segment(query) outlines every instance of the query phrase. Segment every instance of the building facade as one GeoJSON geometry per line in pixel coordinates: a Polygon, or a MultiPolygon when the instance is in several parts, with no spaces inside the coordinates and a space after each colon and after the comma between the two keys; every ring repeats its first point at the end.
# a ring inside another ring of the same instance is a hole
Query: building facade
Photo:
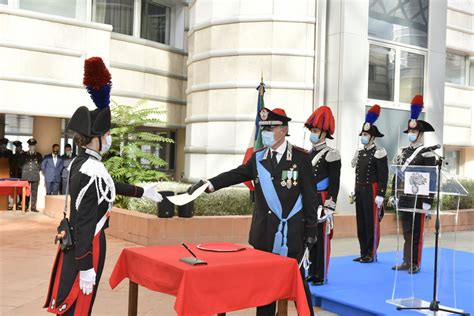
{"type": "Polygon", "coordinates": [[[100,55],[109,66],[113,79],[112,99],[116,102],[132,104],[146,97],[149,105],[166,109],[163,125],[151,127],[155,132],[167,135],[175,140],[175,145],[149,149],[169,161],[168,171],[176,180],[194,181],[211,176],[240,164],[251,137],[257,106],[257,87],[262,76],[266,85],[265,103],[269,108],[282,107],[293,120],[290,125],[290,142],[308,149],[310,144],[303,123],[316,106],[325,104],[331,107],[336,117],[336,135],[332,145],[341,151],[343,166],[340,205],[341,211],[353,211],[347,197],[353,189],[354,173],[350,161],[359,143],[358,136],[367,108],[375,103],[382,106],[382,114],[377,124],[386,136],[378,142],[393,156],[397,147],[408,143],[401,131],[409,118],[409,102],[414,94],[423,94],[425,99],[424,118],[434,125],[437,132],[426,137],[426,144],[443,144],[449,162],[448,169],[461,177],[474,177],[474,131],[472,127],[474,99],[474,0],[404,1],[368,0],[193,0],[0,0],[0,126],[0,132],[12,140],[33,137],[38,138],[40,153],[48,153],[52,143],[70,141],[64,130],[67,120],[79,105],[93,106],[82,86],[82,69],[84,58],[100,55]]]}

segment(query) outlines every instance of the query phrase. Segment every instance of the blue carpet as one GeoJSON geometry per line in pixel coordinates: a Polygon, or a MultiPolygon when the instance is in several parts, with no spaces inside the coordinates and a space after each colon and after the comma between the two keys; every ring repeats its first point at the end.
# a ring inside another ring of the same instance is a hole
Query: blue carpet
{"type": "MultiPolygon", "coordinates": [[[[386,300],[392,298],[393,285],[396,272],[391,269],[396,259],[396,252],[378,253],[378,262],[369,264],[363,264],[351,261],[354,257],[332,257],[329,272],[329,282],[322,286],[311,286],[311,290],[315,304],[326,310],[342,315],[421,315],[420,313],[411,311],[397,311],[395,306],[387,303],[386,300]]],[[[469,312],[474,313],[474,253],[466,252],[443,248],[440,250],[438,279],[439,283],[438,298],[442,305],[453,308],[455,307],[454,289],[455,287],[457,308],[469,312]],[[456,275],[453,274],[453,263],[455,263],[456,275]]],[[[413,287],[414,297],[428,301],[432,301],[434,261],[434,248],[424,248],[423,254],[422,270],[413,276],[413,287]]],[[[407,298],[412,296],[411,276],[405,271],[399,271],[398,275],[395,298],[407,298]]]]}

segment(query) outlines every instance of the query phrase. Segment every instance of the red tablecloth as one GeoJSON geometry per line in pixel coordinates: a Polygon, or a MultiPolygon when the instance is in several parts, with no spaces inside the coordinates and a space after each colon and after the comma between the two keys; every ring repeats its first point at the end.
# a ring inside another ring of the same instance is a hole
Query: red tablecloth
{"type": "Polygon", "coordinates": [[[26,196],[30,196],[30,189],[29,182],[27,181],[3,180],[5,181],[0,181],[0,195],[13,195],[14,187],[18,188],[17,189],[17,195],[21,195],[22,193],[22,187],[26,187],[26,196]]]}
{"type": "Polygon", "coordinates": [[[198,250],[195,245],[188,245],[198,258],[207,261],[208,265],[191,266],[178,260],[179,258],[191,256],[183,246],[166,246],[131,248],[123,249],[109,280],[110,285],[113,289],[125,278],[152,290],[176,296],[174,308],[178,315],[194,315],[205,316],[264,305],[280,299],[296,300],[297,308],[299,316],[305,316],[309,314],[304,288],[297,262],[297,260],[249,248],[238,252],[220,253],[198,250]]]}

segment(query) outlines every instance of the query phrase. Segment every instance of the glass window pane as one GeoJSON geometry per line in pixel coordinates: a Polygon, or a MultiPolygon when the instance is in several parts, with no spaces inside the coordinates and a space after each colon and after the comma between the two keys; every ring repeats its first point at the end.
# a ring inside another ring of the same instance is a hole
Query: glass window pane
{"type": "Polygon", "coordinates": [[[20,8],[33,11],[49,14],[72,18],[78,19],[85,20],[86,14],[86,0],[20,0],[20,8]]]}
{"type": "Polygon", "coordinates": [[[474,59],[470,61],[469,76],[469,84],[470,86],[474,86],[474,59]]]}
{"type": "Polygon", "coordinates": [[[370,44],[369,63],[368,95],[369,98],[374,99],[390,101],[394,101],[394,88],[395,66],[395,50],[370,44]]]}
{"type": "Polygon", "coordinates": [[[411,53],[402,51],[400,57],[400,89],[399,102],[410,103],[414,95],[418,94],[423,95],[424,73],[424,56],[419,54],[411,53]]]}
{"type": "Polygon", "coordinates": [[[445,167],[450,174],[453,175],[459,175],[460,155],[460,151],[456,150],[446,150],[445,155],[446,160],[444,161],[446,162],[445,167]]]}
{"type": "Polygon", "coordinates": [[[170,8],[159,4],[152,0],[145,0],[142,5],[141,33],[141,37],[150,40],[166,44],[169,44],[169,38],[170,8]]]}
{"type": "Polygon", "coordinates": [[[0,4],[3,4],[7,5],[8,4],[8,0],[0,0],[0,4]]]}
{"type": "Polygon", "coordinates": [[[95,0],[95,14],[94,21],[101,23],[109,24],[113,26],[113,32],[129,35],[133,35],[133,26],[134,4],[134,0],[95,0]]]}
{"type": "Polygon", "coordinates": [[[454,54],[450,53],[446,53],[446,74],[445,78],[446,82],[457,84],[461,84],[461,85],[465,83],[465,60],[464,56],[454,54]]]}
{"type": "Polygon", "coordinates": [[[370,0],[369,5],[369,35],[379,38],[398,42],[427,48],[428,20],[428,14],[429,0],[410,1],[394,0],[370,0]]]}

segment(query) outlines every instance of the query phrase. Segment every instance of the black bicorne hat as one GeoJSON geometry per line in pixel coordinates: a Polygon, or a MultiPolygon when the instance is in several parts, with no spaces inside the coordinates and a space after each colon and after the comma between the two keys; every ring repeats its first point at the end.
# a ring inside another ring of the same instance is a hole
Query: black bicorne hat
{"type": "Polygon", "coordinates": [[[379,105],[376,104],[370,108],[366,115],[366,118],[359,135],[360,136],[365,132],[373,136],[374,137],[384,137],[384,133],[383,135],[374,124],[380,115],[381,110],[379,105]]]}

